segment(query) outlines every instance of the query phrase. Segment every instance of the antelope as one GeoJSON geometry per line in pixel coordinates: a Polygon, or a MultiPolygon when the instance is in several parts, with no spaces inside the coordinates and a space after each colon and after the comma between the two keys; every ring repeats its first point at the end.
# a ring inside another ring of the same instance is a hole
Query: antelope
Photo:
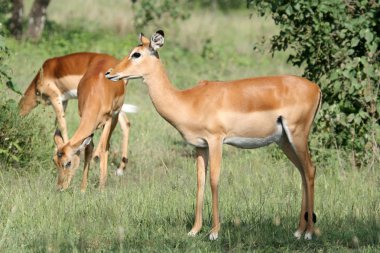
{"type": "Polygon", "coordinates": [[[57,185],[59,189],[63,190],[67,188],[79,164],[79,153],[85,149],[85,158],[81,190],[85,192],[87,185],[87,180],[90,163],[93,151],[93,145],[92,136],[95,130],[99,128],[104,128],[99,141],[100,173],[99,188],[103,190],[107,179],[107,170],[109,143],[110,138],[119,118],[119,114],[123,105],[125,89],[124,87],[125,81],[120,81],[111,85],[109,80],[105,78],[104,74],[106,70],[118,62],[113,56],[105,56],[93,60],[93,63],[89,65],[87,70],[78,84],[78,109],[80,117],[80,122],[77,129],[69,141],[65,142],[59,131],[56,131],[55,137],[55,141],[57,148],[53,158],[58,171],[58,180],[57,185]]]}
{"type": "MultiPolygon", "coordinates": [[[[40,70],[27,88],[19,103],[19,112],[21,116],[25,116],[31,112],[38,104],[51,104],[56,115],[56,120],[64,142],[69,141],[67,127],[65,117],[65,112],[69,99],[76,99],[78,83],[88,69],[90,65],[104,58],[109,58],[109,55],[96,53],[82,52],[48,59],[44,62],[40,70]]],[[[123,132],[122,155],[121,161],[116,172],[117,175],[122,175],[128,161],[127,154],[130,124],[128,119],[124,113],[119,113],[119,122],[123,132]]],[[[123,107],[123,112],[135,112],[137,108],[132,105],[125,104],[123,107]]],[[[99,150],[100,146],[98,146],[95,152],[95,157],[99,157],[99,150]]]]}
{"type": "Polygon", "coordinates": [[[202,226],[202,211],[204,200],[205,179],[208,162],[210,167],[210,181],[212,196],[212,227],[209,237],[210,241],[217,239],[220,227],[218,200],[218,186],[222,156],[222,145],[226,144],[245,149],[258,148],[272,143],[276,143],[300,172],[302,180],[302,202],[298,228],[294,234],[299,239],[305,232],[305,239],[312,239],[316,217],[313,212],[314,206],[314,187],[315,169],[312,163],[308,147],[308,136],[315,116],[321,102],[321,92],[319,87],[314,83],[303,78],[289,75],[258,77],[232,81],[201,81],[194,87],[184,90],[178,90],[172,85],[161,61],[157,50],[164,45],[164,32],[160,29],[149,39],[140,33],[140,44],[131,51],[128,56],[123,59],[106,73],[107,78],[114,81],[142,78],[148,88],[148,93],[157,112],[179,132],[186,142],[194,146],[196,150],[197,183],[196,204],[194,225],[188,234],[193,237],[199,232],[202,226]]]}

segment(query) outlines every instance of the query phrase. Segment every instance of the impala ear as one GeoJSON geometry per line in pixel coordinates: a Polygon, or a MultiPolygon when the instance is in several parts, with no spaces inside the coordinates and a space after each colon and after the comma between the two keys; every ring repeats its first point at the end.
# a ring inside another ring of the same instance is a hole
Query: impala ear
{"type": "Polygon", "coordinates": [[[158,30],[155,34],[152,35],[150,42],[150,47],[155,51],[163,46],[164,42],[164,32],[162,30],[158,30]]]}
{"type": "Polygon", "coordinates": [[[54,141],[57,147],[62,146],[64,143],[64,141],[60,130],[58,129],[56,129],[54,136],[54,141]]]}
{"type": "Polygon", "coordinates": [[[80,145],[75,151],[74,153],[81,152],[84,148],[85,150],[85,147],[91,143],[93,135],[90,136],[84,139],[82,143],[80,145]]]}
{"type": "Polygon", "coordinates": [[[143,33],[140,33],[139,35],[139,39],[141,43],[141,44],[145,45],[149,45],[150,41],[147,37],[145,37],[143,33]]]}

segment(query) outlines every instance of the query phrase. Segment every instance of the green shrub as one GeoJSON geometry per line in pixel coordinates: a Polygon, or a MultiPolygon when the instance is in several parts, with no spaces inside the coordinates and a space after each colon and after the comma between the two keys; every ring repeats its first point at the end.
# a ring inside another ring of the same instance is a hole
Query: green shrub
{"type": "Polygon", "coordinates": [[[133,4],[134,12],[134,19],[135,27],[139,30],[148,24],[152,23],[159,26],[160,22],[167,20],[174,21],[178,19],[185,19],[189,17],[190,13],[188,8],[189,6],[188,2],[183,0],[162,0],[156,1],[144,0],[140,0],[133,4]],[[186,8],[183,7],[186,6],[186,8]]]}
{"type": "Polygon", "coordinates": [[[18,114],[18,106],[17,101],[8,97],[15,95],[15,93],[20,93],[15,87],[10,75],[11,71],[5,60],[9,58],[10,52],[5,43],[5,39],[3,36],[2,30],[0,30],[0,88],[2,92],[0,94],[0,160],[1,168],[4,169],[11,166],[16,167],[23,167],[30,166],[32,161],[37,161],[40,163],[49,160],[52,152],[51,146],[46,145],[47,135],[47,131],[40,118],[36,117],[29,117],[22,119],[18,114]]]}
{"type": "Polygon", "coordinates": [[[320,85],[323,93],[323,103],[315,131],[318,137],[318,141],[328,147],[340,147],[353,152],[354,163],[361,164],[369,158],[374,159],[378,158],[378,152],[380,113],[379,95],[380,73],[380,5],[378,1],[369,1],[365,0],[355,1],[328,0],[322,1],[266,1],[248,0],[248,4],[252,6],[262,15],[270,12],[276,24],[280,26],[280,33],[271,38],[272,52],[291,49],[288,61],[295,65],[304,67],[304,76],[320,85]]]}
{"type": "Polygon", "coordinates": [[[33,114],[22,119],[18,114],[18,105],[16,101],[12,99],[7,99],[1,94],[0,99],[0,158],[1,168],[13,167],[18,168],[30,167],[35,162],[41,164],[50,163],[53,151],[53,145],[48,145],[49,141],[46,141],[53,138],[52,135],[53,129],[48,129],[43,123],[43,119],[33,114]]]}

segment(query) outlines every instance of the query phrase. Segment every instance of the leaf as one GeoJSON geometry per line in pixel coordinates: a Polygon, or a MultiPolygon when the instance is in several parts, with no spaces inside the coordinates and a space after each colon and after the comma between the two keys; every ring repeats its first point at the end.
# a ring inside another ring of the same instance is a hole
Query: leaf
{"type": "Polygon", "coordinates": [[[286,9],[285,12],[288,16],[291,16],[293,13],[293,9],[291,5],[292,4],[289,4],[286,9]]]}
{"type": "Polygon", "coordinates": [[[367,42],[368,43],[372,42],[372,41],[374,37],[373,33],[368,30],[367,30],[365,34],[365,38],[367,42]]]}
{"type": "Polygon", "coordinates": [[[359,43],[360,40],[356,37],[355,37],[353,38],[352,38],[351,42],[351,46],[354,47],[356,47],[359,43]]]}
{"type": "Polygon", "coordinates": [[[349,114],[347,118],[347,120],[349,123],[353,122],[353,121],[355,117],[355,115],[353,114],[349,114]]]}

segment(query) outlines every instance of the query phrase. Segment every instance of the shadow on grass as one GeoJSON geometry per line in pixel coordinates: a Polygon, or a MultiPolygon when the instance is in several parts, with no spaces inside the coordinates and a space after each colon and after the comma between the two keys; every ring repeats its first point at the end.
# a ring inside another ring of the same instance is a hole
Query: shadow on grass
{"type": "Polygon", "coordinates": [[[170,251],[185,252],[200,251],[204,252],[225,251],[261,251],[265,252],[308,251],[345,251],[354,249],[370,251],[380,250],[379,241],[380,231],[375,219],[363,220],[355,219],[352,215],[339,219],[321,221],[318,227],[321,231],[319,236],[315,236],[310,242],[303,239],[298,240],[293,237],[295,224],[293,219],[284,219],[277,223],[267,219],[256,221],[242,222],[235,219],[224,222],[217,241],[208,241],[208,232],[210,228],[210,222],[206,221],[202,230],[196,237],[189,237],[185,234],[191,229],[193,213],[188,212],[185,221],[175,217],[161,218],[152,224],[139,224],[132,233],[126,233],[118,236],[117,233],[110,238],[96,238],[83,232],[74,242],[69,239],[51,244],[45,239],[32,242],[29,248],[34,252],[45,252],[49,251],[70,252],[77,250],[81,252],[97,252],[101,251],[114,252],[166,252],[170,251]]]}
{"type": "Polygon", "coordinates": [[[310,250],[314,251],[338,249],[347,249],[379,247],[379,238],[380,234],[379,227],[377,227],[375,219],[369,220],[356,220],[352,217],[347,217],[342,220],[335,220],[331,223],[327,221],[316,224],[317,233],[310,242],[303,239],[297,240],[293,235],[298,223],[293,220],[289,219],[282,220],[277,226],[273,220],[264,220],[259,222],[247,223],[242,222],[240,224],[235,221],[229,221],[223,225],[223,230],[220,236],[221,244],[223,250],[243,249],[247,249],[265,250],[269,249],[278,250],[310,250]]]}

